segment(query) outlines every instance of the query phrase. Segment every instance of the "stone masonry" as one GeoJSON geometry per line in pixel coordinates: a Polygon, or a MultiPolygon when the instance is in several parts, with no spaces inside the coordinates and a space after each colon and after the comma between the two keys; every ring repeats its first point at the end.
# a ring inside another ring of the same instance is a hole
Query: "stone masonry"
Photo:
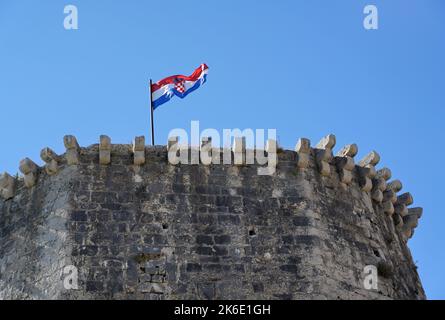
{"type": "Polygon", "coordinates": [[[294,151],[278,149],[277,170],[271,175],[257,175],[257,165],[183,164],[172,165],[168,161],[167,146],[146,147],[144,137],[138,137],[133,145],[113,145],[110,138],[101,135],[99,144],[82,149],[74,136],[65,136],[66,155],[56,155],[49,147],[42,150],[43,168],[27,158],[20,163],[21,177],[14,177],[4,172],[0,177],[0,299],[422,299],[426,298],[407,244],[422,213],[421,208],[407,208],[414,202],[410,193],[400,193],[403,184],[398,180],[391,181],[391,172],[388,168],[376,169],[380,156],[374,151],[360,161],[353,161],[358,150],[355,144],[344,147],[334,156],[335,136],[328,135],[312,148],[308,139],[300,139],[294,151]],[[373,264],[378,270],[378,289],[366,290],[364,286],[364,267],[373,264]],[[64,289],[65,266],[74,266],[78,271],[78,289],[64,289]]]}

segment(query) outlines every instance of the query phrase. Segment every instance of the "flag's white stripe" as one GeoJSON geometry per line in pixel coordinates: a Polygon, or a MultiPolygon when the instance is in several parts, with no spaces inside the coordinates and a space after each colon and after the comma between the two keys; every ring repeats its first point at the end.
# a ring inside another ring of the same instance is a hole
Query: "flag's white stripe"
{"type": "Polygon", "coordinates": [[[153,101],[157,100],[158,99],[165,94],[172,91],[172,89],[176,86],[173,84],[168,84],[164,86],[157,90],[152,93],[152,97],[153,101]]]}

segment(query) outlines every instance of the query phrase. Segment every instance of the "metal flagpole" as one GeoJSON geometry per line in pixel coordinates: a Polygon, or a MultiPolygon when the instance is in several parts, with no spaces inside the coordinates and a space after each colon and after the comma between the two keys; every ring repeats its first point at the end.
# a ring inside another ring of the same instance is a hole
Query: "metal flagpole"
{"type": "Polygon", "coordinates": [[[150,101],[151,119],[151,137],[152,145],[154,146],[155,141],[154,136],[154,128],[153,109],[153,105],[152,88],[152,79],[150,79],[150,101]]]}

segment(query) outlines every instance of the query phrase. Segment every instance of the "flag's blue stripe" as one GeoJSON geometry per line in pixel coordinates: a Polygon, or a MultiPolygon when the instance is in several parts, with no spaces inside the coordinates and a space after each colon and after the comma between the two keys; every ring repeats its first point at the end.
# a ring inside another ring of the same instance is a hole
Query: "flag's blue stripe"
{"type": "Polygon", "coordinates": [[[172,95],[167,92],[167,93],[158,98],[157,100],[153,101],[153,109],[155,109],[161,105],[169,101],[173,95],[172,95]]]}
{"type": "Polygon", "coordinates": [[[173,90],[171,92],[167,92],[163,95],[153,102],[153,109],[155,109],[161,105],[167,102],[173,97],[172,93],[182,99],[186,97],[189,94],[197,89],[203,84],[206,82],[207,75],[204,75],[203,78],[198,81],[190,88],[185,92],[181,93],[175,89],[171,89],[173,90]]]}

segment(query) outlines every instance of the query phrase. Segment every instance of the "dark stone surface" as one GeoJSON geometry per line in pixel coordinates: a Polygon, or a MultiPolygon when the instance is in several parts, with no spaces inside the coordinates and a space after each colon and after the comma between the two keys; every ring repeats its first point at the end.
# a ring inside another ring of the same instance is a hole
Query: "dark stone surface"
{"type": "Polygon", "coordinates": [[[146,148],[147,162],[143,167],[133,167],[130,146],[113,146],[111,166],[98,165],[97,145],[82,150],[80,165],[74,166],[61,165],[60,172],[53,177],[41,173],[36,187],[26,190],[20,182],[18,194],[14,199],[0,202],[0,297],[4,299],[233,299],[421,299],[425,296],[409,251],[392,222],[360,189],[356,181],[346,189],[341,186],[336,171],[329,177],[320,177],[313,162],[304,172],[295,167],[295,152],[285,151],[280,155],[277,173],[272,176],[256,176],[256,166],[194,165],[168,165],[165,148],[146,148]],[[379,290],[365,290],[363,268],[371,262],[392,271],[379,279],[379,290]],[[63,286],[63,267],[73,265],[78,269],[79,289],[66,290],[63,286]],[[379,257],[375,255],[376,248],[383,254],[379,257]]]}

